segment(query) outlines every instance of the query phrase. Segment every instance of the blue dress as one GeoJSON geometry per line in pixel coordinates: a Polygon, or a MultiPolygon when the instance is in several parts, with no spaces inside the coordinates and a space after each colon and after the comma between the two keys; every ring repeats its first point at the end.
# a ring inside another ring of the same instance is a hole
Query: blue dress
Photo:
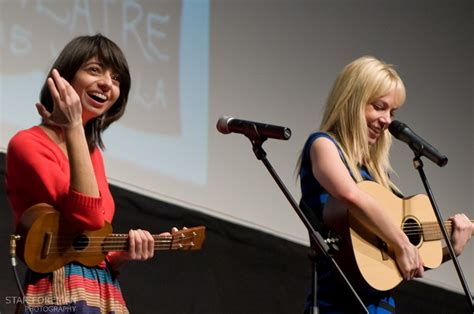
{"type": "MultiPolygon", "coordinates": [[[[317,303],[318,309],[320,314],[339,313],[361,313],[360,306],[341,280],[339,275],[336,270],[333,270],[331,263],[323,254],[319,254],[315,258],[317,277],[317,303]]],[[[302,196],[301,201],[310,209],[316,220],[324,225],[323,216],[324,205],[327,201],[329,196],[327,192],[313,176],[310,157],[310,149],[314,141],[319,138],[324,137],[330,139],[336,146],[343,162],[347,165],[343,156],[340,148],[334,139],[326,133],[320,132],[316,132],[309,136],[304,146],[300,171],[300,179],[302,196]]],[[[395,312],[395,301],[389,292],[382,292],[369,288],[357,291],[370,313],[386,314],[395,312]]],[[[313,291],[310,291],[305,306],[305,313],[310,313],[310,310],[313,305],[313,291]]],[[[373,180],[366,169],[363,167],[359,169],[364,180],[373,180]]]]}

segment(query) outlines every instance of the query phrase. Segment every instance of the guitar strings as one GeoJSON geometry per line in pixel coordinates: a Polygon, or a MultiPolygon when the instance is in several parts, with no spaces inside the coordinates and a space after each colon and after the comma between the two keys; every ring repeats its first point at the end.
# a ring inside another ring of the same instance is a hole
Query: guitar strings
{"type": "MultiPolygon", "coordinates": [[[[404,224],[403,232],[404,230],[407,235],[431,234],[439,234],[441,231],[438,224],[429,222],[430,223],[424,223],[420,225],[417,223],[408,223],[404,224]]],[[[453,222],[449,221],[445,223],[445,228],[449,231],[451,231],[452,225],[452,223],[453,222]]]]}

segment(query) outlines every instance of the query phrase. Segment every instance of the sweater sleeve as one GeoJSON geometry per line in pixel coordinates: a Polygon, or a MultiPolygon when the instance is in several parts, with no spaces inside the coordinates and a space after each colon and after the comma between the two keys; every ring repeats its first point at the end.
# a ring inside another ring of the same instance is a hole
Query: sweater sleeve
{"type": "Polygon", "coordinates": [[[38,203],[46,203],[52,206],[61,213],[62,217],[80,229],[92,230],[101,228],[104,224],[104,220],[101,197],[91,197],[74,191],[70,186],[70,173],[68,159],[56,144],[44,137],[31,131],[31,129],[16,134],[10,141],[7,152],[7,166],[6,181],[7,193],[14,212],[16,226],[21,216],[25,210],[38,203]]]}

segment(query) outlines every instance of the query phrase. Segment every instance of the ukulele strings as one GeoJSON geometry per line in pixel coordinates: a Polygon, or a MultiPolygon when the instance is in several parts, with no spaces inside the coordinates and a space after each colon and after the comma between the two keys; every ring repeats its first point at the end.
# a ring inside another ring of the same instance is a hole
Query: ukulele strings
{"type": "MultiPolygon", "coordinates": [[[[118,241],[128,241],[128,235],[126,234],[121,235],[120,233],[115,235],[97,236],[90,235],[92,236],[83,235],[87,238],[83,242],[94,243],[100,243],[118,241]]],[[[184,236],[164,236],[154,237],[155,243],[169,243],[175,241],[175,242],[188,240],[197,237],[197,233],[196,235],[184,236]]],[[[51,238],[59,240],[63,240],[65,241],[72,240],[75,238],[72,236],[54,236],[51,238]]],[[[79,239],[78,242],[82,242],[79,239]]],[[[79,237],[82,235],[77,235],[79,237]]],[[[71,242],[73,241],[68,241],[71,242]]]]}
{"type": "MultiPolygon", "coordinates": [[[[89,236],[87,239],[74,241],[71,237],[63,236],[52,236],[49,252],[51,254],[59,253],[74,246],[88,248],[86,252],[81,253],[102,253],[107,251],[126,250],[128,247],[128,235],[124,234],[124,235],[107,236],[103,237],[97,236],[89,236]]],[[[193,243],[182,243],[180,242],[189,241],[197,236],[172,237],[174,236],[159,236],[159,238],[155,239],[154,250],[178,249],[182,249],[195,246],[193,243]]],[[[80,252],[80,249],[76,251],[80,252]]]]}
{"type": "MultiPolygon", "coordinates": [[[[91,247],[90,248],[88,244],[87,247],[84,251],[73,249],[75,253],[76,252],[81,253],[81,255],[94,254],[101,253],[105,253],[109,251],[126,251],[128,247],[124,245],[108,246],[101,247],[99,246],[91,247]]],[[[173,246],[168,245],[164,246],[154,246],[154,250],[184,250],[195,246],[191,243],[186,244],[182,244],[173,246]]],[[[72,245],[63,246],[55,245],[57,246],[52,246],[48,252],[48,254],[56,254],[65,253],[68,249],[73,248],[72,245]]]]}

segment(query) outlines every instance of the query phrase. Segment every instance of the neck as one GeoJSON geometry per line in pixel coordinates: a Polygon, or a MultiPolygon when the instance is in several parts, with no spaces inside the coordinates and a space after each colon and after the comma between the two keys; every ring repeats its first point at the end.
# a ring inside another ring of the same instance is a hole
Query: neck
{"type": "Polygon", "coordinates": [[[53,141],[58,144],[64,143],[65,139],[64,140],[64,135],[63,131],[61,127],[41,123],[39,126],[40,128],[44,130],[53,141]]]}

